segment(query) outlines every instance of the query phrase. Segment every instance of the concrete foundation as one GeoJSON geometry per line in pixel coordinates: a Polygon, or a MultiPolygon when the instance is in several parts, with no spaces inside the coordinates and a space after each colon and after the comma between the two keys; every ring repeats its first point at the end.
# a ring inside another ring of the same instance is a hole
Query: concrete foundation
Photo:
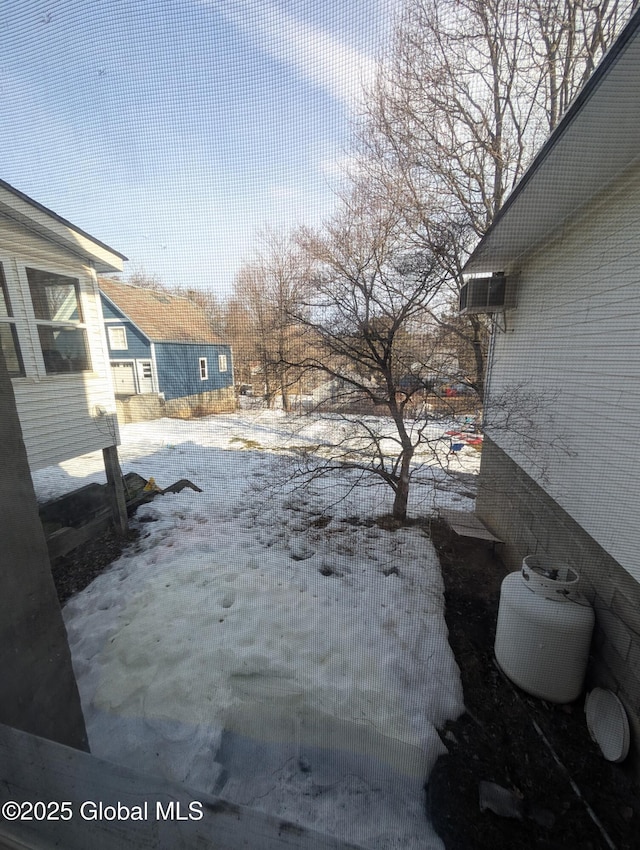
{"type": "Polygon", "coordinates": [[[485,437],[476,513],[505,543],[503,555],[506,564],[515,570],[520,568],[523,557],[533,554],[552,559],[557,558],[569,563],[581,576],[580,589],[595,608],[596,622],[587,677],[587,687],[606,687],[617,694],[626,708],[632,730],[634,767],[640,775],[640,585],[538,485],[494,443],[485,437]]]}
{"type": "Polygon", "coordinates": [[[189,419],[214,414],[232,412],[236,411],[236,399],[234,387],[228,387],[219,390],[173,399],[166,401],[156,394],[141,394],[116,399],[117,416],[120,424],[127,424],[133,422],[146,421],[166,417],[189,419]]]}
{"type": "Polygon", "coordinates": [[[206,392],[195,395],[172,399],[165,402],[165,416],[189,419],[214,414],[234,412],[236,408],[236,399],[234,387],[228,387],[219,390],[206,392]]]}

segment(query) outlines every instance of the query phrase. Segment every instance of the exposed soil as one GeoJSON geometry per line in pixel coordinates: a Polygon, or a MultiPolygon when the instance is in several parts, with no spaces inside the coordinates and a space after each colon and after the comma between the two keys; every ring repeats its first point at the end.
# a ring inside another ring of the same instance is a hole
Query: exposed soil
{"type": "Polygon", "coordinates": [[[558,706],[528,695],[511,684],[496,667],[493,648],[501,582],[507,571],[488,543],[459,537],[443,524],[434,525],[431,533],[441,561],[446,592],[446,614],[450,642],[461,671],[467,713],[440,733],[449,753],[438,760],[427,787],[430,816],[448,850],[559,848],[587,850],[640,848],[640,800],[631,764],[614,765],[605,760],[587,732],[583,698],[568,706],[558,706]],[[479,788],[481,781],[493,782],[510,792],[522,819],[500,816],[489,810],[480,811],[479,788]],[[559,765],[535,727],[535,722],[555,752],[559,765]],[[589,806],[603,829],[599,828],[589,814],[589,806]]]}
{"type": "Polygon", "coordinates": [[[119,537],[111,528],[52,563],[52,574],[60,605],[63,605],[72,596],[85,588],[112,563],[118,558],[126,546],[137,539],[138,534],[134,531],[130,531],[127,537],[119,537]]]}

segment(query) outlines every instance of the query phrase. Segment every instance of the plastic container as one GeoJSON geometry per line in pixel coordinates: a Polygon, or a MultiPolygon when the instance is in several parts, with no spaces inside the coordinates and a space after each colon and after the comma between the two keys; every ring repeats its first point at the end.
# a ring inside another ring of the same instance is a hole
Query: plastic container
{"type": "Polygon", "coordinates": [[[500,667],[510,680],[528,693],[555,703],[573,702],[582,692],[594,622],[594,613],[588,601],[577,590],[579,577],[575,570],[564,564],[545,562],[535,556],[524,557],[521,571],[509,574],[502,583],[495,642],[495,657],[500,667]]]}

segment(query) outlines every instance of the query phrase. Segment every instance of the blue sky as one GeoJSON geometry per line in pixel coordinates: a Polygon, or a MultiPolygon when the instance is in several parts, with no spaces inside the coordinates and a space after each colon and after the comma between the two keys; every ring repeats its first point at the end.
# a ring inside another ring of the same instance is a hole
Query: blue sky
{"type": "Polygon", "coordinates": [[[250,257],[258,232],[266,227],[285,229],[300,223],[319,224],[335,204],[332,191],[339,179],[339,164],[349,143],[349,119],[357,105],[362,80],[371,80],[376,58],[389,32],[393,0],[93,0],[0,0],[1,178],[130,258],[126,271],[142,270],[159,276],[169,285],[210,287],[220,294],[228,293],[239,264],[250,257]]]}

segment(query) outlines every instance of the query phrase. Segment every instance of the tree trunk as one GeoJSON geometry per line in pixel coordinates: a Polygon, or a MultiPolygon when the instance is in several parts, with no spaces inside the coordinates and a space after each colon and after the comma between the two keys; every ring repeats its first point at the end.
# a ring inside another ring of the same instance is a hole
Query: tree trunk
{"type": "Polygon", "coordinates": [[[407,516],[407,512],[409,492],[409,477],[411,460],[414,452],[413,446],[403,449],[400,474],[395,491],[395,497],[392,510],[392,514],[393,518],[404,522],[407,516]]]}
{"type": "Polygon", "coordinates": [[[290,412],[289,397],[284,383],[283,381],[281,384],[281,394],[283,410],[286,412],[290,412]]]}
{"type": "Polygon", "coordinates": [[[280,363],[278,369],[278,375],[283,411],[288,413],[290,410],[289,396],[287,390],[286,373],[286,369],[282,364],[282,355],[280,355],[280,363]]]}

